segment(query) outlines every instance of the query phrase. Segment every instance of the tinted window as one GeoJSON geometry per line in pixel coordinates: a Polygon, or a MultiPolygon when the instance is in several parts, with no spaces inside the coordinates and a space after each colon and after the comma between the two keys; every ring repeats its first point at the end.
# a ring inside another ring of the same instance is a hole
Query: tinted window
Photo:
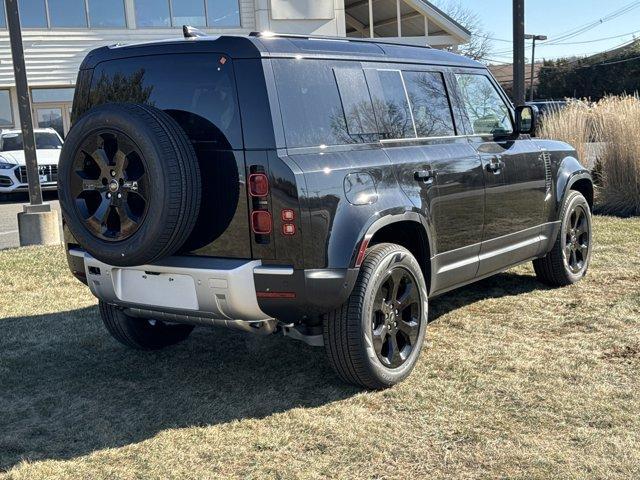
{"type": "Polygon", "coordinates": [[[410,109],[400,71],[392,70],[365,70],[367,80],[373,101],[378,127],[383,138],[388,139],[415,138],[416,135],[410,109]]]}
{"type": "MultiPolygon", "coordinates": [[[[58,136],[54,133],[40,132],[35,132],[36,149],[62,149],[62,144],[58,136]]],[[[2,151],[16,151],[23,150],[23,137],[21,133],[14,133],[10,134],[2,135],[2,151]]]]}
{"type": "Polygon", "coordinates": [[[111,102],[142,103],[152,105],[167,112],[182,126],[193,141],[212,142],[217,149],[242,148],[242,138],[232,63],[227,57],[224,64],[220,63],[220,54],[199,54],[162,55],[131,58],[100,63],[96,68],[93,76],[90,97],[90,106],[111,102]]]}
{"type": "Polygon", "coordinates": [[[478,74],[456,74],[457,82],[460,88],[466,113],[469,119],[474,134],[489,134],[512,133],[513,129],[509,109],[488,77],[478,74]]]}
{"type": "Polygon", "coordinates": [[[206,24],[204,2],[201,0],[178,0],[180,1],[173,0],[172,5],[173,25],[176,26],[188,25],[195,26],[205,26],[206,24]]]}
{"type": "Polygon", "coordinates": [[[240,27],[240,16],[238,0],[207,0],[207,11],[208,25],[214,27],[240,27]]]}
{"type": "Polygon", "coordinates": [[[139,27],[169,27],[171,24],[170,19],[169,0],[136,0],[135,3],[136,25],[139,27]]]}
{"type": "Polygon", "coordinates": [[[403,72],[404,79],[412,110],[418,137],[431,137],[456,135],[443,75],[438,72],[403,72]]]}
{"type": "Polygon", "coordinates": [[[86,17],[85,4],[84,0],[48,0],[49,11],[51,26],[54,27],[87,27],[87,21],[86,17]]]}
{"type": "Polygon", "coordinates": [[[0,125],[13,125],[13,117],[11,103],[10,94],[9,90],[0,90],[0,125]]]}
{"type": "Polygon", "coordinates": [[[347,131],[339,94],[331,63],[322,61],[310,60],[290,60],[280,59],[273,62],[287,145],[289,147],[301,147],[344,144],[353,142],[347,131]]]}
{"type": "Polygon", "coordinates": [[[346,121],[346,126],[350,141],[357,142],[371,142],[378,139],[378,132],[371,99],[366,82],[363,70],[358,67],[356,68],[335,68],[334,71],[338,86],[344,114],[346,121]]]}
{"type": "Polygon", "coordinates": [[[28,28],[47,27],[47,21],[44,0],[19,0],[18,4],[19,6],[20,19],[22,27],[28,28]]]}
{"type": "Polygon", "coordinates": [[[6,28],[6,22],[5,9],[4,0],[3,0],[1,1],[0,2],[0,28],[6,28]]]}
{"type": "Polygon", "coordinates": [[[124,6],[123,0],[89,0],[88,5],[89,9],[90,23],[91,27],[105,28],[108,27],[125,27],[126,25],[124,6]]]}

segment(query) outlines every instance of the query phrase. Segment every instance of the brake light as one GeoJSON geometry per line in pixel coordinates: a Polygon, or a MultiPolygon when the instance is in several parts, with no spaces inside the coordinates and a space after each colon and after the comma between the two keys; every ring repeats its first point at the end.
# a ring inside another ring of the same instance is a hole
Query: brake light
{"type": "Polygon", "coordinates": [[[249,192],[251,196],[256,197],[265,197],[269,192],[269,186],[268,177],[263,173],[257,173],[249,175],[249,192]]]}
{"type": "Polygon", "coordinates": [[[252,212],[251,219],[251,227],[253,232],[258,235],[267,235],[271,233],[272,229],[272,219],[271,214],[267,211],[261,210],[257,210],[252,212]]]}

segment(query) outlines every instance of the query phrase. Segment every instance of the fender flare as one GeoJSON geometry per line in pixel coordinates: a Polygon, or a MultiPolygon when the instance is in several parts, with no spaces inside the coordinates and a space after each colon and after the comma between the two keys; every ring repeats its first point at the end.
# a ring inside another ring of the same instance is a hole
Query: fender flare
{"type": "Polygon", "coordinates": [[[387,226],[396,223],[409,221],[420,225],[427,239],[428,244],[429,258],[434,251],[434,247],[432,237],[429,226],[429,221],[425,215],[420,211],[416,210],[408,210],[400,213],[394,213],[390,212],[368,222],[362,230],[357,243],[352,254],[350,265],[357,268],[356,264],[359,256],[367,247],[371,239],[378,231],[387,226]]]}
{"type": "Polygon", "coordinates": [[[571,156],[563,158],[558,169],[556,185],[556,204],[559,209],[566,197],[567,193],[575,183],[581,180],[588,180],[593,190],[593,181],[591,173],[581,165],[575,157],[571,156]]]}

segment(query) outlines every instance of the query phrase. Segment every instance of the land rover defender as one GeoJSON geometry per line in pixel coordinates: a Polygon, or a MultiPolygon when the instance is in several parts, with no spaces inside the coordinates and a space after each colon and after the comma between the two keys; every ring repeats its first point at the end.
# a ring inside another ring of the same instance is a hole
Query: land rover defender
{"type": "Polygon", "coordinates": [[[404,379],[414,367],[425,338],[429,298],[531,260],[540,281],[553,286],[570,285],[585,276],[591,255],[592,179],[569,144],[535,138],[536,112],[531,106],[514,107],[485,66],[465,57],[431,48],[341,38],[254,34],[246,36],[190,37],[146,44],[98,48],[86,57],[79,72],[73,108],[73,125],[64,144],[59,169],[60,195],[69,268],[98,297],[100,313],[109,332],[124,345],[140,349],[158,349],[184,340],[196,325],[232,327],[256,334],[281,333],[325,348],[331,364],[342,379],[372,389],[386,388],[404,379]]]}

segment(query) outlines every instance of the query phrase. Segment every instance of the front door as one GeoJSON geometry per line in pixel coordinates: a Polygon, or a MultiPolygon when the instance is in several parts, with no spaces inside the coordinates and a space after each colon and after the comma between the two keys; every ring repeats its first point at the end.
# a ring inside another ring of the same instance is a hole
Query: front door
{"type": "Polygon", "coordinates": [[[482,276],[535,256],[539,250],[545,198],[547,191],[544,158],[532,140],[528,137],[512,138],[513,124],[511,111],[493,81],[487,75],[472,73],[457,73],[456,77],[462,99],[463,108],[469,121],[470,139],[482,163],[485,182],[485,206],[484,229],[478,275],[482,276]]]}
{"type": "Polygon", "coordinates": [[[427,70],[418,70],[411,66],[409,70],[365,70],[368,84],[372,93],[377,119],[384,137],[383,146],[395,170],[400,186],[415,206],[422,211],[431,224],[433,252],[431,293],[435,293],[473,279],[476,275],[482,238],[484,207],[484,180],[480,159],[465,137],[458,136],[445,79],[447,73],[434,67],[427,70]]]}

